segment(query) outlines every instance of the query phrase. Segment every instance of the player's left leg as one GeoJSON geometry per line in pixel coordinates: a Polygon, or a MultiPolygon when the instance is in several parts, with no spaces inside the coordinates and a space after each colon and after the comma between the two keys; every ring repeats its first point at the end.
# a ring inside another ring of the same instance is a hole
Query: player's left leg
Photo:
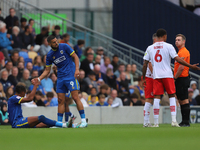
{"type": "MultiPolygon", "coordinates": [[[[76,118],[76,116],[72,113],[71,113],[69,109],[69,105],[71,98],[67,97],[65,97],[65,122],[68,123],[69,118],[70,117],[71,117],[70,121],[69,122],[70,122],[70,126],[69,126],[70,128],[73,122],[76,118]]],[[[71,96],[71,93],[70,94],[71,96]]]]}
{"type": "Polygon", "coordinates": [[[61,122],[63,121],[63,115],[65,111],[65,93],[58,93],[58,114],[57,112],[58,121],[61,122]]]}

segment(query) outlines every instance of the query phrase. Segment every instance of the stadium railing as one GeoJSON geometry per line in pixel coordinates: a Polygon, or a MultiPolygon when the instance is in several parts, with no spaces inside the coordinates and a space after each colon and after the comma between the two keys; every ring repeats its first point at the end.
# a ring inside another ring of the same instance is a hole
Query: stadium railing
{"type": "MultiPolygon", "coordinates": [[[[137,73],[142,74],[142,68],[144,51],[141,50],[124,43],[103,34],[83,26],[77,23],[67,19],[65,15],[57,15],[51,12],[44,9],[40,8],[25,1],[21,0],[19,0],[16,2],[9,0],[1,0],[0,5],[2,9],[2,13],[5,17],[9,12],[9,8],[13,7],[14,8],[16,9],[17,14],[19,18],[24,17],[28,19],[33,18],[35,21],[35,25],[36,33],[40,33],[41,26],[45,26],[49,25],[51,26],[56,25],[60,25],[61,27],[61,34],[66,33],[70,34],[71,38],[71,43],[75,45],[77,40],[80,39],[84,39],[86,43],[85,47],[86,46],[90,46],[95,49],[99,46],[103,47],[107,56],[112,57],[116,53],[119,57],[120,62],[126,64],[136,64],[138,69],[137,68],[137,73]]],[[[200,85],[200,75],[190,72],[191,75],[194,81],[195,79],[200,85]]]]}

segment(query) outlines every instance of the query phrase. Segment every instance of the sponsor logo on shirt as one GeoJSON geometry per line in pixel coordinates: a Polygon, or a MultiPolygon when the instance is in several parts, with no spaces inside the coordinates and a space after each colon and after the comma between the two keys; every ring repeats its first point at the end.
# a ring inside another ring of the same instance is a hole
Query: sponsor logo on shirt
{"type": "Polygon", "coordinates": [[[62,56],[60,57],[55,60],[54,61],[55,64],[57,64],[67,59],[64,57],[66,56],[62,56]]]}
{"type": "Polygon", "coordinates": [[[63,50],[61,50],[60,53],[63,54],[63,50]]]}
{"type": "Polygon", "coordinates": [[[55,59],[55,56],[53,56],[53,59],[55,59]]]}

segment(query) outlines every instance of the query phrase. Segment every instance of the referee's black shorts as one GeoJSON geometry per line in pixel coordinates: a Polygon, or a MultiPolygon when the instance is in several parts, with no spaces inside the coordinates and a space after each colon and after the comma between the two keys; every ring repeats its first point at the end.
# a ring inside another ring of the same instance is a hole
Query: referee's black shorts
{"type": "Polygon", "coordinates": [[[190,81],[189,77],[180,77],[175,80],[176,91],[177,99],[179,100],[183,100],[188,99],[188,90],[190,82],[190,81]]]}

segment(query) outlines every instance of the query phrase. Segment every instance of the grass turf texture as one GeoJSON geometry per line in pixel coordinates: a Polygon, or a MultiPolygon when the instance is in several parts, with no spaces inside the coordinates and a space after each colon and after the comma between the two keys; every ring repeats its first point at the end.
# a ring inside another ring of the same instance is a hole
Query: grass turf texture
{"type": "Polygon", "coordinates": [[[154,150],[158,149],[167,150],[175,150],[194,149],[198,149],[198,146],[200,134],[200,124],[192,124],[191,127],[178,128],[172,127],[168,124],[161,124],[159,128],[144,128],[140,125],[130,124],[132,125],[90,125],[86,128],[71,129],[65,128],[55,128],[33,129],[13,129],[9,126],[0,126],[0,149],[3,150],[5,149],[10,150],[54,150],[67,149],[72,150],[77,149],[82,150],[87,149],[102,150],[107,149],[111,150],[120,149],[126,150],[127,149],[154,150]]]}

